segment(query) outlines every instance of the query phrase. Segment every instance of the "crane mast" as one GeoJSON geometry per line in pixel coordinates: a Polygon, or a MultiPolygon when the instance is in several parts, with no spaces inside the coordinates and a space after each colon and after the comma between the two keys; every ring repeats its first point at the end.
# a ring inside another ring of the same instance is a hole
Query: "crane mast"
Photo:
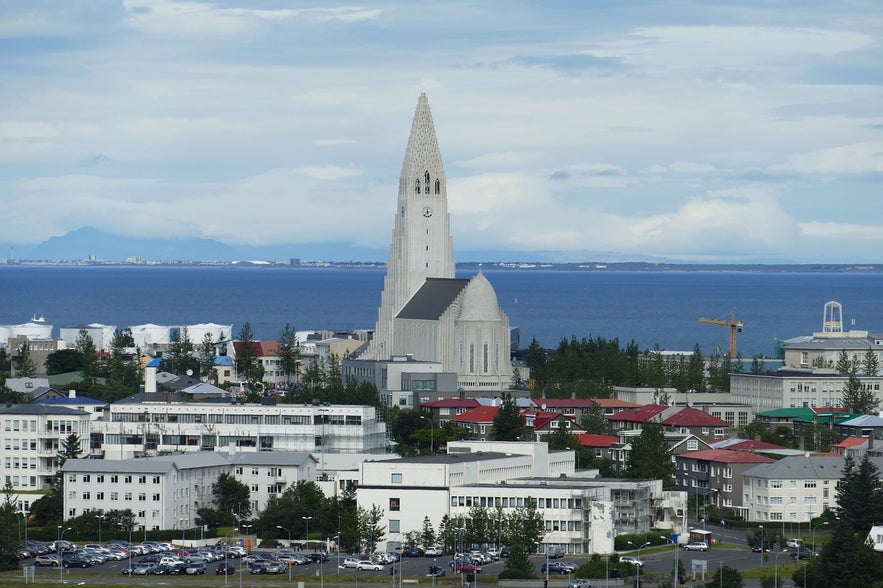
{"type": "Polygon", "coordinates": [[[730,331],[729,356],[731,359],[735,359],[737,354],[737,333],[743,331],[743,321],[737,321],[734,312],[731,312],[728,320],[724,318],[719,319],[715,319],[703,317],[699,317],[699,322],[729,327],[730,331]]]}

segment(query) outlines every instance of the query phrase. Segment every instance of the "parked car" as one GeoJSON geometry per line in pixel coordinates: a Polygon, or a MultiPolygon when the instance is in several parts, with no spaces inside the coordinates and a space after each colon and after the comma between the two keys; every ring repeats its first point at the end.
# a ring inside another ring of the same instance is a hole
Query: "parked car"
{"type": "Polygon", "coordinates": [[[405,557],[419,558],[424,556],[424,551],[418,547],[416,547],[411,549],[404,552],[405,557]]]}
{"type": "Polygon", "coordinates": [[[684,549],[688,551],[707,551],[709,548],[707,542],[693,542],[684,545],[684,549]]]}
{"type": "Polygon", "coordinates": [[[363,571],[368,570],[378,571],[383,569],[383,565],[369,560],[361,560],[357,562],[356,567],[359,571],[363,571]]]}
{"type": "Polygon", "coordinates": [[[222,563],[216,567],[215,572],[218,575],[230,575],[235,573],[236,569],[233,565],[226,565],[222,563]]]}
{"type": "Polygon", "coordinates": [[[568,588],[592,588],[589,579],[577,579],[569,582],[568,588]]]}
{"type": "Polygon", "coordinates": [[[315,552],[308,555],[308,556],[314,563],[325,562],[329,561],[328,555],[322,552],[315,552]]]}
{"type": "Polygon", "coordinates": [[[504,558],[508,558],[510,554],[510,548],[505,546],[501,548],[500,553],[501,557],[504,558]]]}
{"type": "Polygon", "coordinates": [[[47,555],[40,555],[36,556],[34,563],[35,566],[47,566],[58,567],[58,557],[55,555],[47,555]]]}
{"type": "Polygon", "coordinates": [[[359,560],[355,558],[345,558],[342,565],[345,568],[356,568],[360,560],[359,560]]]}
{"type": "Polygon", "coordinates": [[[273,562],[269,562],[266,568],[267,574],[282,574],[286,572],[288,568],[287,563],[279,561],[275,561],[273,562]]]}
{"type": "Polygon", "coordinates": [[[803,560],[819,555],[811,549],[806,547],[802,547],[800,548],[791,550],[790,555],[791,558],[797,560],[803,560]]]}
{"type": "Polygon", "coordinates": [[[260,561],[262,562],[257,562],[253,563],[250,567],[250,574],[255,575],[260,575],[267,574],[267,568],[269,564],[266,562],[260,561]]]}
{"type": "Polygon", "coordinates": [[[185,570],[185,574],[190,575],[204,575],[206,572],[205,562],[192,562],[186,565],[185,570]]]}
{"type": "Polygon", "coordinates": [[[644,562],[636,557],[630,556],[620,556],[620,562],[624,563],[628,563],[634,565],[638,567],[644,567],[644,562]]]}
{"type": "Polygon", "coordinates": [[[64,558],[62,562],[63,567],[67,568],[74,567],[80,567],[85,568],[90,567],[94,564],[90,558],[79,555],[72,555],[72,556],[64,558]]]}
{"type": "Polygon", "coordinates": [[[552,562],[548,564],[542,564],[541,569],[541,573],[545,574],[548,570],[549,573],[553,573],[566,574],[570,573],[570,569],[566,566],[562,565],[557,562],[552,562]]]}
{"type": "Polygon", "coordinates": [[[153,574],[153,570],[156,568],[157,564],[151,563],[139,563],[135,568],[132,573],[132,575],[149,575],[153,574]]]}
{"type": "Polygon", "coordinates": [[[434,577],[441,577],[445,576],[445,571],[442,567],[435,565],[431,565],[429,569],[427,576],[434,577]]]}
{"type": "Polygon", "coordinates": [[[136,566],[125,566],[120,572],[124,575],[131,575],[134,573],[135,567],[136,566]]]}
{"type": "Polygon", "coordinates": [[[456,563],[453,567],[453,571],[456,573],[464,573],[468,574],[473,573],[480,573],[482,569],[478,566],[472,563],[456,563]]]}
{"type": "Polygon", "coordinates": [[[437,557],[443,555],[443,551],[441,547],[437,546],[431,546],[426,548],[425,553],[425,557],[437,557]]]}

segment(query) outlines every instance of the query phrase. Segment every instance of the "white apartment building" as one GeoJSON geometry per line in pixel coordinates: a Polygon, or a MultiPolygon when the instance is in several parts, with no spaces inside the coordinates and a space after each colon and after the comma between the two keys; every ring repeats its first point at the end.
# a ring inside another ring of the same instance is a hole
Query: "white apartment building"
{"type": "MultiPolygon", "coordinates": [[[[0,416],[3,422],[0,445],[3,449],[1,466],[3,484],[11,484],[15,492],[32,492],[49,490],[56,472],[56,457],[65,439],[73,433],[79,436],[84,455],[89,449],[90,414],[81,410],[43,404],[23,404],[0,407],[0,416]]],[[[31,501],[26,494],[20,494],[23,511],[28,509],[31,501]]],[[[34,500],[40,496],[35,494],[34,500]]]]}
{"type": "Polygon", "coordinates": [[[251,451],[229,454],[221,452],[182,453],[126,460],[101,460],[79,459],[67,461],[62,469],[65,476],[64,517],[68,519],[93,511],[132,510],[138,530],[189,529],[196,526],[197,509],[213,502],[212,487],[222,473],[230,474],[249,487],[253,512],[264,510],[271,496],[278,496],[298,481],[314,479],[316,460],[308,454],[283,452],[263,453],[251,451]]]}
{"type": "Polygon", "coordinates": [[[232,404],[228,401],[214,402],[121,402],[112,404],[102,420],[95,421],[93,428],[93,441],[106,459],[121,459],[164,452],[223,450],[231,448],[255,449],[259,451],[290,451],[316,453],[385,453],[387,448],[386,425],[379,417],[374,407],[358,405],[232,404]]]}
{"type": "Polygon", "coordinates": [[[342,364],[342,371],[344,379],[352,378],[356,381],[373,383],[377,387],[382,402],[388,406],[414,407],[423,402],[439,400],[457,392],[457,374],[453,372],[444,372],[442,363],[433,361],[419,361],[410,356],[402,355],[383,360],[343,359],[342,364]]]}
{"type": "MultiPolygon", "coordinates": [[[[743,505],[740,509],[746,520],[757,522],[788,523],[806,522],[820,515],[827,509],[833,509],[836,505],[836,487],[841,477],[845,458],[837,456],[797,456],[784,458],[775,462],[759,465],[746,471],[743,476],[743,505]]],[[[878,468],[883,467],[883,458],[870,458],[878,468]]]]}
{"type": "MultiPolygon", "coordinates": [[[[843,392],[849,377],[829,368],[782,368],[776,372],[731,374],[730,378],[731,386],[730,398],[733,402],[751,405],[755,412],[792,407],[841,407],[843,392]]],[[[880,388],[883,383],[883,375],[873,376],[860,376],[859,379],[864,387],[874,392],[877,399],[883,401],[880,388]]]]}
{"type": "Polygon", "coordinates": [[[465,515],[474,507],[513,509],[534,504],[546,522],[547,531],[541,539],[541,545],[563,547],[570,553],[612,552],[614,532],[648,532],[651,528],[680,530],[686,506],[686,493],[663,493],[660,480],[603,480],[575,476],[575,456],[572,451],[549,452],[546,443],[460,441],[448,443],[448,454],[363,463],[357,494],[358,506],[369,510],[375,506],[383,510],[387,543],[403,542],[408,532],[421,529],[426,516],[436,529],[443,517],[465,515]]]}

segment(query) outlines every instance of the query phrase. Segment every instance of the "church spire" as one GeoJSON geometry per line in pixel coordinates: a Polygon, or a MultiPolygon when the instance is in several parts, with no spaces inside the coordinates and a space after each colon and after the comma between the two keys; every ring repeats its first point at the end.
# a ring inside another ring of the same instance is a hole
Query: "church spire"
{"type": "Polygon", "coordinates": [[[429,105],[428,99],[425,93],[421,93],[414,117],[408,143],[405,154],[401,174],[401,181],[407,185],[401,187],[407,189],[409,183],[414,194],[439,194],[442,188],[441,184],[444,180],[444,171],[431,111],[429,105]]]}

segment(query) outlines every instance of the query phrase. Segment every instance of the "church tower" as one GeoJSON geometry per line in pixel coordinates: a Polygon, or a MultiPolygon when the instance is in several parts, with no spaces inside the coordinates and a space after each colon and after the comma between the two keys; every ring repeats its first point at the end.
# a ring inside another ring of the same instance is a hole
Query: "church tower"
{"type": "Polygon", "coordinates": [[[395,317],[428,278],[455,278],[455,266],[447,202],[446,179],[429,104],[425,93],[420,93],[400,176],[398,197],[389,259],[374,338],[363,359],[388,359],[395,348],[393,323],[395,317]]]}

